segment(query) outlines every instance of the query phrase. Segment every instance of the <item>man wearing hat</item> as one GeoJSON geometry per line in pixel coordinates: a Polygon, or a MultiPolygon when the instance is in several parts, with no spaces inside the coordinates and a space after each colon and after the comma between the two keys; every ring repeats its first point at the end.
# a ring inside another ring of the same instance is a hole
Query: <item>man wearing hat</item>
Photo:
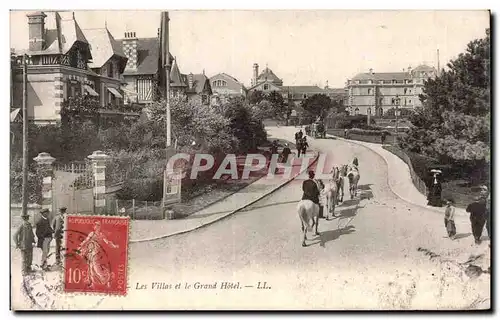
{"type": "Polygon", "coordinates": [[[50,223],[48,218],[49,210],[47,209],[40,210],[41,216],[39,220],[36,225],[36,235],[38,240],[37,244],[38,248],[42,248],[41,268],[47,270],[47,259],[49,252],[50,247],[50,243],[52,240],[53,231],[50,223]]]}
{"type": "Polygon", "coordinates": [[[14,241],[16,245],[16,248],[21,250],[22,256],[22,271],[23,275],[32,272],[31,265],[32,267],[33,253],[33,246],[35,242],[35,237],[33,232],[33,228],[29,220],[29,216],[26,214],[21,216],[23,220],[22,224],[14,234],[14,241]]]}
{"type": "Polygon", "coordinates": [[[59,212],[55,217],[52,222],[51,226],[54,231],[54,235],[56,247],[56,264],[59,265],[61,264],[61,246],[63,237],[64,221],[64,215],[66,212],[67,208],[62,206],[59,210],[59,212]]]}

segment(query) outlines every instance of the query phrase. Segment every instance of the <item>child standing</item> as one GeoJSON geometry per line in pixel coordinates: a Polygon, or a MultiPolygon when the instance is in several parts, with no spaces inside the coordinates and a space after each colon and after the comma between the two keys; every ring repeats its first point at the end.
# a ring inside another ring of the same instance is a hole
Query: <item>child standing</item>
{"type": "Polygon", "coordinates": [[[447,199],[446,202],[445,215],[444,220],[446,229],[449,237],[453,240],[454,240],[456,233],[456,228],[454,220],[455,210],[452,199],[447,199]]]}

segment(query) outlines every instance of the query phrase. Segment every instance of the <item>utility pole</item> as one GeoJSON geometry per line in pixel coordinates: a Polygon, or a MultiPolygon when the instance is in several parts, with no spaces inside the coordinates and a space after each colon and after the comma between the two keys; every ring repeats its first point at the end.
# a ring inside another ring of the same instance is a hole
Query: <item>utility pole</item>
{"type": "Polygon", "coordinates": [[[162,65],[164,69],[165,73],[165,85],[164,96],[166,104],[166,131],[167,135],[166,144],[166,151],[167,161],[170,156],[171,142],[171,121],[170,98],[170,64],[169,41],[169,19],[168,12],[162,12],[161,17],[162,45],[161,49],[162,53],[162,65]]]}
{"type": "Polygon", "coordinates": [[[396,121],[395,128],[396,135],[395,136],[395,141],[397,141],[398,134],[399,120],[399,109],[400,99],[399,95],[396,95],[395,102],[396,103],[395,110],[396,121]]]}
{"type": "Polygon", "coordinates": [[[28,99],[27,85],[28,79],[27,70],[30,57],[26,54],[22,56],[23,81],[23,103],[22,107],[23,127],[23,164],[22,168],[23,172],[22,181],[22,215],[27,215],[28,199],[28,103],[27,105],[28,99]]]}

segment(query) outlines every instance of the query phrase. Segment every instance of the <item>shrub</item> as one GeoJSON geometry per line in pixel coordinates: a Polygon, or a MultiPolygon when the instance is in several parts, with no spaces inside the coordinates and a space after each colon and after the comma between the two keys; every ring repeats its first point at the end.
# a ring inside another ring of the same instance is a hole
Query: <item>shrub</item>
{"type": "Polygon", "coordinates": [[[388,135],[392,134],[389,131],[385,130],[377,129],[379,130],[367,130],[356,128],[354,128],[349,130],[349,133],[352,134],[364,135],[371,136],[381,136],[384,132],[388,135]]]}
{"type": "Polygon", "coordinates": [[[151,178],[147,178],[133,179],[135,178],[126,179],[124,186],[116,195],[118,199],[135,199],[141,201],[161,201],[163,196],[163,175],[157,177],[151,178]]]}
{"type": "MultiPolygon", "coordinates": [[[[22,158],[18,157],[11,158],[10,173],[10,197],[12,202],[18,203],[22,202],[22,158]]],[[[32,164],[29,166],[28,177],[28,203],[40,203],[41,199],[41,192],[42,180],[40,175],[37,169],[36,164],[32,164]]]]}

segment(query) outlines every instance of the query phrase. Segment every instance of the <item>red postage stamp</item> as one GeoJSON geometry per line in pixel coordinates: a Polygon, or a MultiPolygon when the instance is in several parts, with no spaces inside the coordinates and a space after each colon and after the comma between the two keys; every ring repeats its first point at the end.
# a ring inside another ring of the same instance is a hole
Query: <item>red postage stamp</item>
{"type": "Polygon", "coordinates": [[[64,292],[100,293],[116,295],[126,295],[127,289],[127,277],[129,222],[129,217],[84,216],[68,215],[66,228],[66,250],[64,274],[64,292]]]}

